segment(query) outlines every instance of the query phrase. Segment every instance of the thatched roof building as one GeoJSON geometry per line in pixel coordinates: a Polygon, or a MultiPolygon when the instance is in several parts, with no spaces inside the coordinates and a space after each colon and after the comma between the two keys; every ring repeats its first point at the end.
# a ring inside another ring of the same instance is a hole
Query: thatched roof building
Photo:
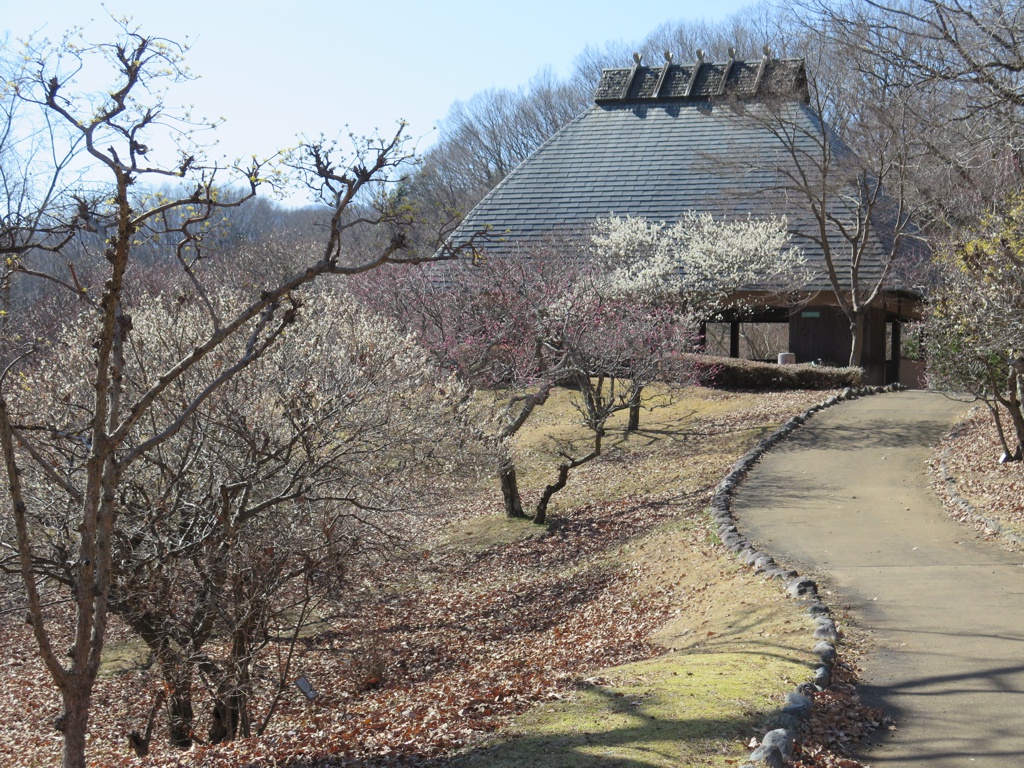
{"type": "Polygon", "coordinates": [[[852,260],[856,260],[857,286],[871,285],[884,277],[885,289],[865,317],[863,363],[872,382],[895,381],[899,372],[899,323],[918,313],[918,297],[888,270],[891,261],[915,255],[905,235],[907,222],[891,206],[875,205],[866,216],[842,164],[853,156],[809,105],[807,77],[803,60],[777,60],[766,54],[761,60],[675,64],[669,56],[660,67],[643,66],[637,56],[633,67],[604,70],[592,107],[562,128],[515,169],[472,210],[452,237],[457,241],[484,229],[491,231],[486,251],[499,254],[559,232],[581,231],[600,217],[629,215],[673,223],[686,211],[710,212],[717,218],[784,215],[797,244],[814,267],[813,275],[789,301],[774,297],[757,317],[733,317],[733,352],[737,352],[738,322],[757,320],[790,323],[789,347],[800,362],[822,359],[845,363],[851,346],[850,324],[839,308],[826,265],[826,255],[832,260],[841,290],[851,290],[852,260]],[[801,175],[814,181],[825,172],[835,189],[823,198],[832,228],[822,240],[811,199],[799,186],[801,175]],[[862,217],[859,246],[838,230],[839,222],[855,222],[862,217]]]}

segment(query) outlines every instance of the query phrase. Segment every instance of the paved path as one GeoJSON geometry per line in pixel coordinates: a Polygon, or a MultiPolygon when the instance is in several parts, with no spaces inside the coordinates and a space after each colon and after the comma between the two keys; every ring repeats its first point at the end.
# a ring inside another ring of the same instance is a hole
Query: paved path
{"type": "Polygon", "coordinates": [[[899,730],[885,735],[860,757],[874,766],[920,766],[930,768],[1024,766],[1024,555],[1004,552],[948,518],[930,488],[924,463],[931,454],[930,448],[967,407],[927,392],[905,392],[863,398],[820,412],[762,460],[739,489],[733,504],[739,530],[764,550],[834,591],[827,599],[836,609],[849,605],[856,624],[872,633],[872,646],[863,662],[866,700],[895,716],[899,730]]]}

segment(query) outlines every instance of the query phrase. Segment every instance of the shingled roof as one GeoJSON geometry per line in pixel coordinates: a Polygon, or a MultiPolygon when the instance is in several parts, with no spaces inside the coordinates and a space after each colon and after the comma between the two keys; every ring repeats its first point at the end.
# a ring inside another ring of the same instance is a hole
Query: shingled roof
{"type": "MultiPolygon", "coordinates": [[[[708,212],[718,217],[785,215],[793,231],[814,231],[806,201],[786,190],[780,168],[793,161],[779,133],[783,131],[793,145],[813,158],[824,135],[837,157],[849,153],[808,106],[806,73],[803,60],[775,60],[766,55],[762,60],[676,65],[668,56],[662,67],[645,67],[637,60],[632,68],[604,70],[593,106],[561,129],[516,168],[471,211],[451,238],[457,243],[486,228],[492,233],[486,251],[499,254],[559,232],[580,231],[599,218],[611,215],[643,217],[673,223],[686,211],[708,212]]],[[[861,277],[867,282],[880,275],[888,252],[884,225],[878,225],[870,253],[861,268],[861,277]]],[[[811,263],[825,264],[822,249],[813,242],[794,238],[811,263]]],[[[829,290],[823,269],[806,289],[829,290]]]]}

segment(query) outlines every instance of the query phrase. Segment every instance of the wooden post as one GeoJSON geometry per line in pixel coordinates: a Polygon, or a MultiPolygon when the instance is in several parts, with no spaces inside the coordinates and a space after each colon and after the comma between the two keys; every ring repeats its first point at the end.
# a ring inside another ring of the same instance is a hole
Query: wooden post
{"type": "Polygon", "coordinates": [[[891,384],[899,381],[899,375],[901,355],[901,323],[898,317],[892,322],[891,341],[891,358],[887,378],[884,384],[891,384]]]}

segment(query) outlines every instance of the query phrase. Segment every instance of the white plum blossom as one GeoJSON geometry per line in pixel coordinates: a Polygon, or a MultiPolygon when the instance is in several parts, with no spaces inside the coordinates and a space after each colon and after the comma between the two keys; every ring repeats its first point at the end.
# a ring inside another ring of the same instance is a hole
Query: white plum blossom
{"type": "Polygon", "coordinates": [[[807,263],[801,249],[791,246],[785,217],[747,218],[730,221],[716,220],[709,214],[688,211],[676,223],[653,222],[641,217],[608,217],[595,222],[592,240],[597,261],[607,270],[607,290],[610,295],[660,301],[682,301],[695,308],[710,310],[727,302],[739,291],[752,289],[782,291],[798,282],[807,273],[807,263]]]}
{"type": "MultiPolygon", "coordinates": [[[[265,639],[275,626],[297,632],[322,600],[334,599],[365,573],[373,573],[401,543],[421,539],[446,514],[450,500],[489,455],[478,439],[477,415],[469,387],[450,372],[439,369],[411,335],[387,319],[368,312],[343,292],[306,290],[303,295],[316,322],[293,323],[274,345],[202,400],[198,396],[247,352],[247,339],[237,333],[171,383],[119,446],[118,460],[145,445],[151,434],[177,427],[171,435],[120,471],[117,493],[117,530],[112,534],[110,607],[152,652],[167,691],[168,737],[179,746],[190,740],[195,716],[192,700],[199,662],[215,696],[215,706],[232,707],[246,723],[255,711],[252,668],[264,668],[265,639]]],[[[97,405],[88,379],[94,372],[88,322],[71,322],[24,364],[15,418],[32,429],[34,458],[18,475],[32,506],[30,522],[37,531],[32,556],[60,585],[74,586],[65,563],[78,534],[78,518],[67,513],[66,492],[82,482],[91,454],[87,426],[97,405]]],[[[119,367],[124,396],[137,402],[210,335],[216,313],[244,298],[225,288],[200,301],[193,293],[142,295],[126,315],[132,327],[119,367]]],[[[11,549],[17,533],[0,524],[0,546],[11,549]]],[[[296,295],[296,311],[308,311],[296,295]]]]}

